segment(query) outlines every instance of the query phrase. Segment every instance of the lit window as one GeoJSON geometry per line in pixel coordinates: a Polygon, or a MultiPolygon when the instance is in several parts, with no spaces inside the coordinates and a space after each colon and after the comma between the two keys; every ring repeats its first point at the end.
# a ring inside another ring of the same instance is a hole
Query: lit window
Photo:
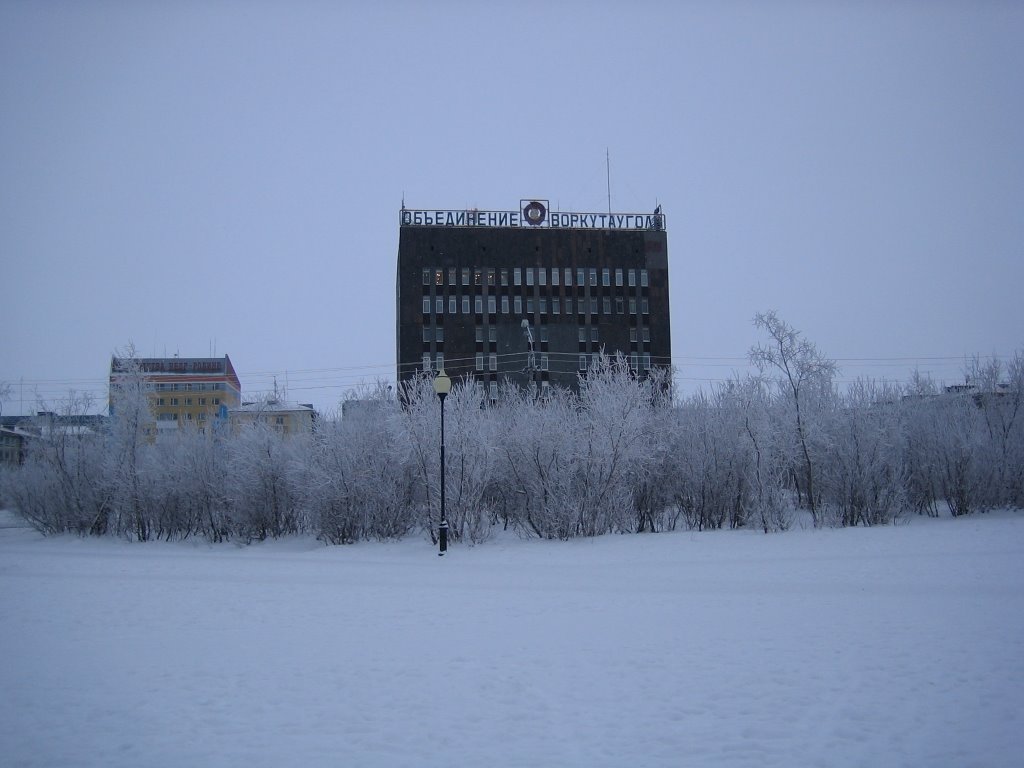
{"type": "Polygon", "coordinates": [[[482,277],[481,270],[478,268],[474,270],[474,285],[478,286],[482,285],[482,277]]]}
{"type": "Polygon", "coordinates": [[[492,268],[487,268],[487,284],[493,287],[495,284],[495,270],[492,268]]]}
{"type": "Polygon", "coordinates": [[[434,274],[434,281],[436,286],[443,286],[443,270],[437,269],[434,274]]]}

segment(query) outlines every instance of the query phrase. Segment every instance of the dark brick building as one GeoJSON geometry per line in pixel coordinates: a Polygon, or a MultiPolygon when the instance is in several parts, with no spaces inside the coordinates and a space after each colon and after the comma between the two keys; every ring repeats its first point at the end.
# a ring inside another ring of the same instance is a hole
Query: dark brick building
{"type": "Polygon", "coordinates": [[[669,366],[671,351],[667,243],[664,217],[660,214],[574,214],[549,212],[544,201],[521,201],[520,211],[401,211],[397,282],[397,358],[400,383],[425,370],[444,368],[454,381],[469,375],[483,384],[491,397],[506,377],[521,385],[577,387],[579,374],[587,369],[594,354],[623,352],[638,375],[644,376],[654,366],[669,366]],[[532,355],[524,321],[534,342],[532,355]]]}

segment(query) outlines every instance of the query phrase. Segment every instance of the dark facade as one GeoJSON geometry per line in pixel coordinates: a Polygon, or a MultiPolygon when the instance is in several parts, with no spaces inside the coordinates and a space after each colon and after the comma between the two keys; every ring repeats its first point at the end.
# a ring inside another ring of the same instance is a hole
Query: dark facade
{"type": "Polygon", "coordinates": [[[397,274],[397,353],[399,382],[442,366],[454,381],[469,376],[483,383],[491,397],[506,378],[523,385],[578,387],[578,375],[588,368],[594,354],[623,352],[638,375],[643,376],[654,366],[671,366],[667,238],[662,216],[611,217],[604,215],[555,214],[536,226],[527,221],[528,207],[523,213],[402,211],[397,274]],[[533,355],[522,323],[526,320],[533,340],[533,355]]]}

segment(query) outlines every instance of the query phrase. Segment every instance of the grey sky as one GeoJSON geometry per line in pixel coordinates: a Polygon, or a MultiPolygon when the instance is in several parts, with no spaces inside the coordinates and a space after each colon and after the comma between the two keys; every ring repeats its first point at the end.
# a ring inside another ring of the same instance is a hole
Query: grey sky
{"type": "Polygon", "coordinates": [[[607,210],[605,151],[610,150],[613,210],[647,213],[660,201],[668,217],[674,356],[684,392],[729,375],[759,338],[750,321],[755,312],[773,308],[841,363],[843,380],[864,374],[904,379],[915,364],[947,381],[959,380],[964,354],[1009,354],[1024,347],[1024,4],[1016,3],[357,3],[225,3],[0,2],[0,268],[4,329],[0,338],[0,379],[14,386],[4,414],[34,410],[37,393],[57,406],[69,387],[104,395],[109,355],[132,340],[141,354],[231,355],[248,394],[288,382],[289,397],[328,410],[358,381],[395,376],[395,271],[400,200],[415,208],[516,208],[519,198],[542,197],[564,210],[607,210]]]}

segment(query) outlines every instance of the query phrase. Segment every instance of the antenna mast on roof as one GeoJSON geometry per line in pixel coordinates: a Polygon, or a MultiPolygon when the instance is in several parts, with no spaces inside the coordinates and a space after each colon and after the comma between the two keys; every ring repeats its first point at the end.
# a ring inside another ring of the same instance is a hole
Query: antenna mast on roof
{"type": "Polygon", "coordinates": [[[610,216],[612,211],[611,202],[610,177],[610,154],[608,149],[606,146],[606,163],[607,185],[608,207],[608,212],[610,216]]]}

